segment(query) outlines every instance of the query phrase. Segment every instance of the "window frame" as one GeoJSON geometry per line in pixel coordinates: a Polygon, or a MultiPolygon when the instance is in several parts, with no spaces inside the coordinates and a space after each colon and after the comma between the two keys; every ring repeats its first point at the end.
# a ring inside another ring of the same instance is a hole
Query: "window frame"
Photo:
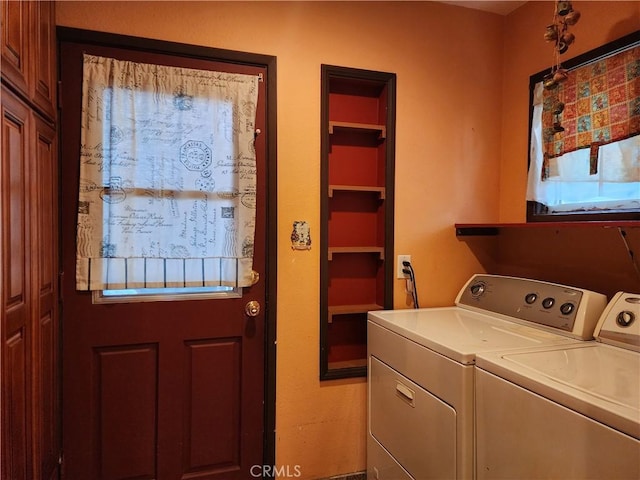
{"type": "Polygon", "coordinates": [[[92,304],[101,304],[133,303],[142,302],[177,301],[185,301],[211,299],[243,298],[243,287],[168,287],[162,288],[147,289],[155,291],[154,293],[126,293],[105,295],[104,292],[112,291],[125,292],[128,290],[146,290],[144,289],[96,290],[92,291],[92,304]],[[224,290],[215,290],[219,288],[228,288],[224,290]],[[160,292],[160,290],[166,290],[166,292],[160,292]],[[202,291],[193,291],[197,289],[202,291]]]}
{"type": "MultiPolygon", "coordinates": [[[[640,210],[611,211],[601,212],[586,212],[580,211],[557,213],[549,213],[547,207],[539,202],[526,200],[526,222],[572,222],[595,221],[615,221],[640,220],[640,210]]],[[[563,62],[562,66],[567,70],[577,68],[599,60],[604,57],[610,56],[620,51],[625,50],[635,43],[640,42],[640,30],[634,32],[563,62]]],[[[533,118],[533,103],[536,84],[540,83],[549,72],[549,67],[539,72],[530,76],[529,87],[529,107],[527,169],[527,174],[531,163],[531,149],[533,118]]]]}

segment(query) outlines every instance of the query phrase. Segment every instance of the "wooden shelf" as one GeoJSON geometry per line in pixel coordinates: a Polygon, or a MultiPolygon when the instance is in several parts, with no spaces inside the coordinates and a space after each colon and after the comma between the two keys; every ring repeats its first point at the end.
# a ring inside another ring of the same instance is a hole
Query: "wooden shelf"
{"type": "Polygon", "coordinates": [[[384,308],[383,306],[376,304],[364,304],[360,305],[346,305],[328,306],[328,322],[331,323],[333,322],[333,316],[338,315],[344,315],[353,314],[366,313],[370,311],[383,310],[384,308]]]}
{"type": "MultiPolygon", "coordinates": [[[[345,360],[347,361],[330,362],[329,367],[333,370],[345,370],[351,368],[366,368],[367,364],[367,358],[360,358],[362,359],[345,360]]],[[[346,375],[335,376],[337,379],[346,375]]]]}
{"type": "Polygon", "coordinates": [[[378,133],[378,138],[382,139],[386,138],[386,125],[358,123],[350,122],[333,121],[329,121],[329,134],[334,134],[336,129],[349,130],[353,130],[360,131],[368,133],[378,133]]]}
{"type": "Polygon", "coordinates": [[[343,185],[329,185],[329,191],[328,193],[329,197],[333,197],[335,191],[339,191],[348,192],[366,192],[377,193],[380,200],[385,199],[386,193],[385,187],[369,186],[343,185]]]}
{"type": "Polygon", "coordinates": [[[328,257],[329,261],[333,260],[333,254],[359,253],[374,253],[379,255],[380,260],[384,260],[384,247],[360,246],[355,246],[351,247],[328,247],[328,257]]]}
{"type": "Polygon", "coordinates": [[[622,228],[640,228],[640,221],[587,221],[565,222],[539,222],[517,223],[498,223],[476,224],[455,224],[456,236],[460,237],[465,236],[493,236],[497,235],[503,230],[508,229],[526,230],[581,229],[593,229],[622,228]]]}
{"type": "Polygon", "coordinates": [[[611,298],[617,291],[640,292],[640,258],[637,254],[640,250],[640,221],[635,220],[605,221],[534,222],[522,223],[456,224],[455,230],[458,240],[466,243],[486,272],[534,279],[583,288],[604,294],[611,298]]]}

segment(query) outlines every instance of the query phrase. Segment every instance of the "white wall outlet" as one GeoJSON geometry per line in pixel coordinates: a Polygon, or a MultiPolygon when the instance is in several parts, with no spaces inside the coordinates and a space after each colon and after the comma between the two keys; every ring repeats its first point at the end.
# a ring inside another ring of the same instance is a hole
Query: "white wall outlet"
{"type": "Polygon", "coordinates": [[[404,273],[402,271],[405,267],[403,266],[403,262],[406,261],[411,262],[411,255],[398,255],[397,258],[397,277],[398,279],[402,279],[409,278],[409,275],[404,273]]]}

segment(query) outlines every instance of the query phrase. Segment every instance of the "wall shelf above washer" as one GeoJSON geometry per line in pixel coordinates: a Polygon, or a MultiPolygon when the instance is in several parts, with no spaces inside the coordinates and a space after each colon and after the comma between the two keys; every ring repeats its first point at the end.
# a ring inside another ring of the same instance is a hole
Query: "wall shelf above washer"
{"type": "Polygon", "coordinates": [[[542,230],[575,229],[595,229],[618,228],[640,228],[640,221],[628,220],[630,221],[588,221],[554,222],[505,223],[489,223],[483,224],[463,223],[455,224],[456,236],[460,237],[467,236],[491,236],[498,235],[507,229],[512,230],[537,231],[542,230]]]}
{"type": "Polygon", "coordinates": [[[490,273],[523,277],[589,289],[612,297],[617,291],[640,292],[640,221],[629,220],[624,221],[541,222],[517,223],[455,224],[455,234],[460,242],[464,242],[486,271],[490,273]]]}

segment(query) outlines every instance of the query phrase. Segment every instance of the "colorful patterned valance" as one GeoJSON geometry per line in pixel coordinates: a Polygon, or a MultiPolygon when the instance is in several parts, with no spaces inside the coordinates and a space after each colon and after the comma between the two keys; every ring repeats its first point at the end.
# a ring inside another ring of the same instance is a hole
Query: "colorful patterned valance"
{"type": "Polygon", "coordinates": [[[593,63],[569,71],[567,80],[554,89],[544,90],[543,97],[544,103],[542,121],[544,136],[544,148],[546,160],[583,148],[591,148],[591,174],[597,173],[598,146],[640,134],[640,45],[633,48],[593,63]],[[559,121],[553,111],[558,101],[564,103],[564,110],[560,115],[561,125],[565,131],[553,134],[554,123],[559,121]]]}

